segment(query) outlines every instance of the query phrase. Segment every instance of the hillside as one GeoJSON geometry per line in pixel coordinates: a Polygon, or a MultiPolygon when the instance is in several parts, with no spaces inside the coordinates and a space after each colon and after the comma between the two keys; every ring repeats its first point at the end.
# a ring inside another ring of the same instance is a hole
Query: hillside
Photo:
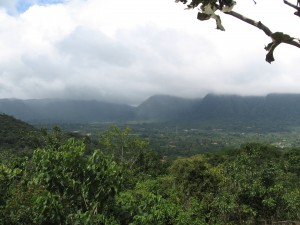
{"type": "Polygon", "coordinates": [[[196,100],[186,99],[172,96],[164,95],[157,95],[151,97],[145,101],[136,108],[136,114],[137,120],[142,120],[158,122],[159,121],[166,121],[179,119],[189,114],[193,113],[192,111],[193,107],[197,102],[196,100]]]}
{"type": "Polygon", "coordinates": [[[35,137],[30,134],[34,134],[36,131],[34,127],[20,120],[16,119],[11,116],[6,115],[4,114],[0,114],[0,150],[5,150],[9,149],[16,150],[23,149],[26,147],[32,147],[34,144],[35,137]]]}
{"type": "Polygon", "coordinates": [[[116,104],[104,102],[92,101],[70,100],[41,99],[32,100],[3,99],[0,102],[0,112],[8,114],[25,121],[36,123],[80,123],[103,122],[119,122],[131,120],[134,116],[133,107],[126,105],[116,104]]]}
{"type": "Polygon", "coordinates": [[[215,95],[209,94],[203,98],[195,99],[188,99],[171,96],[152,96],[137,107],[126,105],[95,101],[67,100],[55,100],[51,99],[31,100],[4,99],[0,100],[0,112],[11,115],[19,119],[32,123],[84,123],[103,122],[126,123],[133,121],[140,122],[164,122],[197,124],[198,123],[213,123],[217,122],[236,123],[260,124],[276,126],[287,125],[300,125],[300,94],[272,94],[265,96],[248,96],[226,95],[215,95]]]}
{"type": "Polygon", "coordinates": [[[300,94],[270,94],[266,96],[249,96],[227,95],[216,95],[210,94],[201,99],[192,100],[168,96],[156,96],[148,99],[137,108],[138,114],[138,118],[150,118],[151,120],[170,121],[174,123],[187,124],[216,123],[233,123],[237,124],[241,123],[250,125],[255,124],[260,124],[265,126],[296,125],[300,125],[300,94]]]}
{"type": "Polygon", "coordinates": [[[291,124],[296,125],[300,124],[300,94],[271,94],[266,96],[244,96],[246,97],[231,95],[208,95],[203,99],[201,103],[197,105],[191,116],[193,121],[202,120],[217,120],[238,121],[248,123],[279,124],[291,124]]]}

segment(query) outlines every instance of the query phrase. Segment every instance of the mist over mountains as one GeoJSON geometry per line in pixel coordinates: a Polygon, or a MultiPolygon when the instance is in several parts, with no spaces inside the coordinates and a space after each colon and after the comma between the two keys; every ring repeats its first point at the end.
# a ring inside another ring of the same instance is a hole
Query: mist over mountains
{"type": "Polygon", "coordinates": [[[0,102],[0,112],[10,115],[27,122],[42,123],[88,123],[92,122],[125,121],[130,120],[134,118],[133,109],[131,106],[111,103],[94,101],[72,100],[39,99],[30,100],[8,99],[2,99],[0,102]]]}
{"type": "Polygon", "coordinates": [[[284,123],[295,124],[300,123],[300,94],[270,94],[266,96],[250,96],[226,95],[217,95],[209,94],[203,98],[195,99],[188,99],[171,96],[159,95],[151,97],[136,107],[128,105],[97,101],[77,100],[66,100],[44,99],[36,100],[4,99],[0,99],[0,113],[11,115],[26,122],[37,123],[79,123],[106,122],[125,123],[134,121],[139,122],[166,122],[171,121],[175,123],[196,123],[200,121],[249,121],[254,122],[266,121],[274,123],[284,123]]]}

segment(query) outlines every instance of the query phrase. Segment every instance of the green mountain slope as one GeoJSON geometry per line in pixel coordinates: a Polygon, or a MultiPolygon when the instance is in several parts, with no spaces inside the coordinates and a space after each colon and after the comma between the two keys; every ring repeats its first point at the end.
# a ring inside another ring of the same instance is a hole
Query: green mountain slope
{"type": "Polygon", "coordinates": [[[24,121],[38,123],[80,123],[103,122],[117,122],[131,120],[134,115],[133,111],[134,107],[122,104],[117,104],[105,102],[76,100],[66,100],[44,99],[23,100],[11,99],[0,99],[0,112],[11,115],[24,121]]]}
{"type": "Polygon", "coordinates": [[[226,95],[217,95],[209,94],[203,98],[193,99],[188,99],[171,96],[162,95],[152,96],[137,107],[126,105],[95,101],[69,100],[56,100],[50,99],[32,100],[0,99],[0,113],[8,114],[27,122],[34,123],[82,123],[103,122],[126,123],[131,121],[146,122],[170,122],[183,124],[186,123],[195,124],[204,122],[209,123],[223,122],[230,123],[241,123],[269,124],[281,126],[285,124],[292,125],[300,125],[300,94],[272,94],[265,96],[248,96],[226,95]]]}
{"type": "Polygon", "coordinates": [[[164,95],[157,95],[149,98],[136,108],[136,112],[137,120],[145,120],[157,122],[174,120],[179,119],[187,115],[192,113],[193,105],[197,102],[190,99],[186,99],[172,96],[164,95]]]}
{"type": "Polygon", "coordinates": [[[34,127],[20,120],[14,118],[14,117],[3,114],[0,114],[0,150],[12,150],[16,151],[23,150],[27,148],[31,148],[35,146],[36,135],[35,135],[37,131],[34,127]]]}

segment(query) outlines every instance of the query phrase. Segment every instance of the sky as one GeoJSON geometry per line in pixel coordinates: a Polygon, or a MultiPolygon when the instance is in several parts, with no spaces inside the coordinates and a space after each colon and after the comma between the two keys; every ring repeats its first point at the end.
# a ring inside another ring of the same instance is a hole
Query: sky
{"type": "MultiPolygon", "coordinates": [[[[162,94],[190,98],[200,98],[209,93],[222,94],[257,95],[265,95],[269,93],[300,93],[300,73],[298,67],[300,60],[300,48],[282,44],[275,51],[275,61],[271,65],[265,61],[266,52],[264,48],[271,40],[262,31],[228,15],[220,13],[225,32],[216,29],[215,21],[211,20],[202,22],[196,19],[198,10],[184,10],[186,6],[171,0],[117,0],[113,1],[101,0],[0,0],[0,98],[42,99],[47,98],[89,99],[137,105],[152,95],[162,94]]],[[[294,15],[294,9],[286,5],[280,0],[257,0],[257,5],[251,0],[238,0],[234,10],[244,15],[264,23],[273,31],[281,31],[300,38],[300,18],[294,15]]]]}

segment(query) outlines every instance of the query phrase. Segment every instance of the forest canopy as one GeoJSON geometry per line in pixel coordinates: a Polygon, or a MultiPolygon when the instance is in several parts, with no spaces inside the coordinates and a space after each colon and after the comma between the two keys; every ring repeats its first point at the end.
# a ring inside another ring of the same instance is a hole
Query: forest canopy
{"type": "Polygon", "coordinates": [[[195,155],[191,157],[172,160],[159,155],[149,147],[148,141],[131,133],[129,128],[119,128],[114,126],[100,132],[98,143],[91,149],[91,140],[88,141],[79,136],[69,138],[57,127],[50,132],[45,130],[36,134],[38,140],[43,140],[37,148],[33,146],[32,152],[25,157],[17,152],[0,151],[0,224],[101,224],[106,225],[129,224],[133,225],[144,224],[168,224],[173,225],[198,224],[247,224],[270,223],[283,220],[300,221],[300,148],[280,148],[269,145],[250,143],[224,151],[195,155]]]}

